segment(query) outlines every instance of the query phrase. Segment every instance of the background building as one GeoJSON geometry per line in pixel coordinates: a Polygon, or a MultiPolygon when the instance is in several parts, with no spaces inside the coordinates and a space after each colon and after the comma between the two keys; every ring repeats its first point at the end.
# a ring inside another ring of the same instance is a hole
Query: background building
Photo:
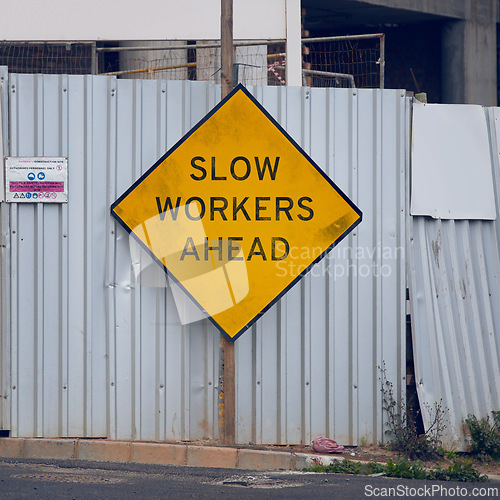
{"type": "MultiPolygon", "coordinates": [[[[303,84],[311,86],[341,86],[401,88],[416,92],[426,92],[430,102],[496,105],[498,101],[497,66],[497,30],[500,12],[499,0],[302,0],[302,36],[303,84]],[[385,60],[380,38],[321,42],[307,41],[312,38],[365,34],[385,34],[385,60]]],[[[78,41],[49,41],[27,42],[21,39],[2,43],[0,47],[0,65],[9,66],[9,72],[75,74],[114,74],[120,78],[129,78],[219,81],[219,49],[205,37],[181,40],[166,31],[164,40],[137,41],[114,39],[78,41]],[[117,52],[118,46],[128,51],[117,52]]],[[[235,50],[239,81],[245,84],[272,85],[285,85],[286,50],[285,43],[271,43],[267,40],[263,45],[238,46],[235,50]]],[[[267,18],[259,15],[262,23],[280,24],[269,9],[267,18]]],[[[193,28],[188,36],[196,36],[193,28]]]]}
{"type": "Polygon", "coordinates": [[[385,88],[404,88],[408,90],[428,92],[429,102],[458,103],[472,103],[496,106],[498,98],[497,69],[498,65],[497,48],[497,33],[499,18],[499,2],[487,0],[324,0],[302,0],[304,27],[311,37],[360,33],[381,32],[386,34],[385,88]]]}

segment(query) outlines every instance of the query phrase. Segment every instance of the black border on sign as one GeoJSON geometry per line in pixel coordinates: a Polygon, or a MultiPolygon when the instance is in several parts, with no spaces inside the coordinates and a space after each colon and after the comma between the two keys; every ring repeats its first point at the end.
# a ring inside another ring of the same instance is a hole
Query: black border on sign
{"type": "Polygon", "coordinates": [[[359,216],[359,219],[342,234],[304,270],[247,324],[232,337],[210,316],[207,317],[219,331],[231,342],[235,341],[281,298],[317,263],[322,259],[356,227],[362,220],[362,212],[325,173],[267,111],[243,85],[241,83],[223,99],[171,148],[129,188],[111,205],[110,210],[111,214],[120,224],[148,253],[157,264],[163,268],[168,277],[174,281],[193,301],[199,307],[201,311],[206,312],[198,302],[183,286],[177,279],[139,238],[133,232],[126,224],[114,211],[115,207],[125,198],[168,157],[229,100],[238,92],[242,91],[276,127],[298,151],[324,178],[359,216]]]}

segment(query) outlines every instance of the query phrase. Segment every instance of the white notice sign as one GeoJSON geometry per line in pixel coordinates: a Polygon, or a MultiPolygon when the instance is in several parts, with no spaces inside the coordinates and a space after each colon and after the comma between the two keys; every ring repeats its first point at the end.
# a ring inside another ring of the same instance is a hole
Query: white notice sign
{"type": "Polygon", "coordinates": [[[68,201],[68,160],[64,157],[6,157],[5,162],[5,195],[6,202],[21,203],[63,203],[68,201]]]}

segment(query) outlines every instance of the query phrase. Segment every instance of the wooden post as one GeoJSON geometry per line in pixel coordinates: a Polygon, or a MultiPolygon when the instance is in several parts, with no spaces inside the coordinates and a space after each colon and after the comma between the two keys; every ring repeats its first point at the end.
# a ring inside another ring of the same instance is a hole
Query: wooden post
{"type": "Polygon", "coordinates": [[[233,0],[221,0],[221,84],[222,100],[233,90],[233,0]]]}
{"type": "MultiPolygon", "coordinates": [[[[227,445],[235,445],[235,366],[234,343],[224,338],[223,343],[223,353],[224,365],[223,380],[224,408],[222,413],[224,434],[224,443],[227,445]]],[[[224,99],[233,89],[233,0],[221,0],[221,98],[224,99]]]]}
{"type": "Polygon", "coordinates": [[[231,342],[224,338],[224,376],[223,380],[224,396],[224,411],[223,415],[224,421],[224,443],[227,445],[234,445],[236,432],[235,425],[235,366],[234,343],[231,342]]]}

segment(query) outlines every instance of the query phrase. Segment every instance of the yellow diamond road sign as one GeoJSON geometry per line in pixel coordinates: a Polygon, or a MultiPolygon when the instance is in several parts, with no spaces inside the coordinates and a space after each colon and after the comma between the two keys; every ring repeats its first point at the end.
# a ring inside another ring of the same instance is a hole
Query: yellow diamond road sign
{"type": "Polygon", "coordinates": [[[111,206],[111,213],[166,272],[173,287],[184,292],[224,335],[233,342],[361,221],[362,213],[254,98],[242,85],[233,91],[161,158],[111,206]]]}

